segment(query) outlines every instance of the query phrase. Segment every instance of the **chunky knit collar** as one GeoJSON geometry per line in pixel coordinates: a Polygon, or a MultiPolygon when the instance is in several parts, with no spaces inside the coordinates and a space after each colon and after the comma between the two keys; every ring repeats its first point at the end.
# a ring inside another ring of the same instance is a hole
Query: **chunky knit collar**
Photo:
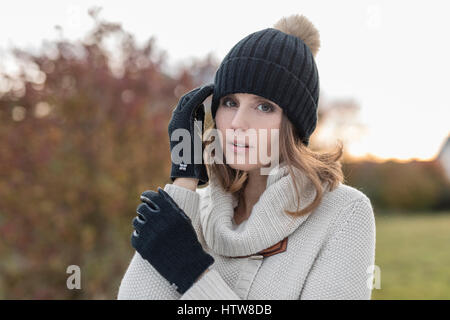
{"type": "MultiPolygon", "coordinates": [[[[212,173],[209,184],[205,191],[209,199],[205,214],[208,218],[204,228],[205,240],[210,248],[216,253],[225,256],[233,257],[251,255],[272,246],[287,237],[303,223],[312,212],[300,217],[292,217],[285,213],[283,209],[292,211],[296,210],[297,198],[292,178],[284,161],[271,170],[266,182],[266,189],[252,209],[250,217],[245,221],[245,225],[238,229],[232,220],[234,213],[234,209],[238,203],[237,195],[225,191],[212,173]]],[[[293,168],[300,194],[300,203],[299,208],[303,209],[313,201],[316,193],[314,186],[308,177],[299,169],[293,168]]]]}

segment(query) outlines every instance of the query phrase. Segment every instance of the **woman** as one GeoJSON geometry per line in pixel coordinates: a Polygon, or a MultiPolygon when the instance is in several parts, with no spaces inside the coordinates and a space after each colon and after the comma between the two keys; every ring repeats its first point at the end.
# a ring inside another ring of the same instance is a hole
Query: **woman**
{"type": "MultiPolygon", "coordinates": [[[[235,45],[224,59],[215,76],[214,84],[194,89],[182,97],[174,111],[169,126],[169,135],[172,139],[177,128],[190,132],[190,149],[194,151],[198,120],[204,121],[203,101],[212,93],[211,114],[219,139],[219,147],[199,161],[194,161],[199,152],[187,152],[183,162],[172,163],[172,183],[157,191],[145,191],[141,196],[142,203],[137,208],[138,215],[133,221],[132,245],[137,250],[121,283],[118,294],[118,299],[371,299],[371,272],[375,255],[375,220],[370,200],[360,191],[344,184],[340,161],[342,146],[334,153],[316,153],[308,148],[309,138],[316,126],[319,80],[315,59],[320,43],[317,30],[304,16],[294,15],[283,19],[272,27],[250,34],[235,45]],[[263,161],[261,149],[266,149],[270,161],[263,161]],[[224,162],[217,161],[216,155],[225,152],[224,162]],[[250,154],[256,151],[256,161],[249,161],[250,154]]],[[[178,141],[171,139],[170,145],[173,157],[178,141]]]]}

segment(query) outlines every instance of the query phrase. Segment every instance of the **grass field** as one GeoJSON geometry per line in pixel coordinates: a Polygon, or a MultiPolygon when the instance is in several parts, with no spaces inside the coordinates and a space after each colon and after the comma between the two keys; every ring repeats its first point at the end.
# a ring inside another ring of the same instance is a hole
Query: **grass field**
{"type": "Polygon", "coordinates": [[[372,289],[372,300],[387,299],[450,299],[450,213],[444,214],[398,215],[376,215],[376,264],[380,269],[381,278],[380,289],[372,289]]]}

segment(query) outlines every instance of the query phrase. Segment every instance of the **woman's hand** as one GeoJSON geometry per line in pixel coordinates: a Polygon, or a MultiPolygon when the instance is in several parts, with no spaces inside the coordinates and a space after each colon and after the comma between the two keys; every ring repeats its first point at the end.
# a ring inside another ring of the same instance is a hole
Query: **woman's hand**
{"type": "Polygon", "coordinates": [[[173,112],[168,128],[172,163],[171,176],[172,181],[179,177],[199,179],[198,184],[203,185],[209,181],[203,158],[203,148],[202,137],[204,126],[205,111],[203,103],[206,98],[214,92],[214,85],[210,84],[192,90],[181,97],[173,112]],[[173,132],[177,129],[184,129],[184,134],[189,134],[190,141],[184,141],[180,142],[179,139],[183,132],[173,132]],[[181,157],[182,161],[173,161],[176,156],[181,157]],[[195,148],[196,144],[199,148],[195,148]]]}
{"type": "Polygon", "coordinates": [[[163,189],[158,188],[158,192],[149,190],[142,193],[141,198],[142,203],[137,208],[138,216],[133,219],[132,224],[135,229],[131,237],[131,244],[141,256],[145,259],[166,279],[173,285],[176,285],[176,290],[183,295],[214,262],[214,258],[203,250],[190,219],[185,213],[163,189]]]}

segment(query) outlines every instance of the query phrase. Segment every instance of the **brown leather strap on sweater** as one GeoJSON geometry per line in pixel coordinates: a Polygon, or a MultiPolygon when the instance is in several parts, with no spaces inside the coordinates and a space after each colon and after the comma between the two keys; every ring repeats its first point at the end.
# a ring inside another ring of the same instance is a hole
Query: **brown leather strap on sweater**
{"type": "MultiPolygon", "coordinates": [[[[257,253],[256,255],[262,255],[263,257],[267,257],[286,251],[287,247],[288,238],[286,236],[286,238],[274,245],[257,253]]],[[[237,258],[244,258],[254,256],[255,254],[251,255],[234,257],[237,258]]]]}

